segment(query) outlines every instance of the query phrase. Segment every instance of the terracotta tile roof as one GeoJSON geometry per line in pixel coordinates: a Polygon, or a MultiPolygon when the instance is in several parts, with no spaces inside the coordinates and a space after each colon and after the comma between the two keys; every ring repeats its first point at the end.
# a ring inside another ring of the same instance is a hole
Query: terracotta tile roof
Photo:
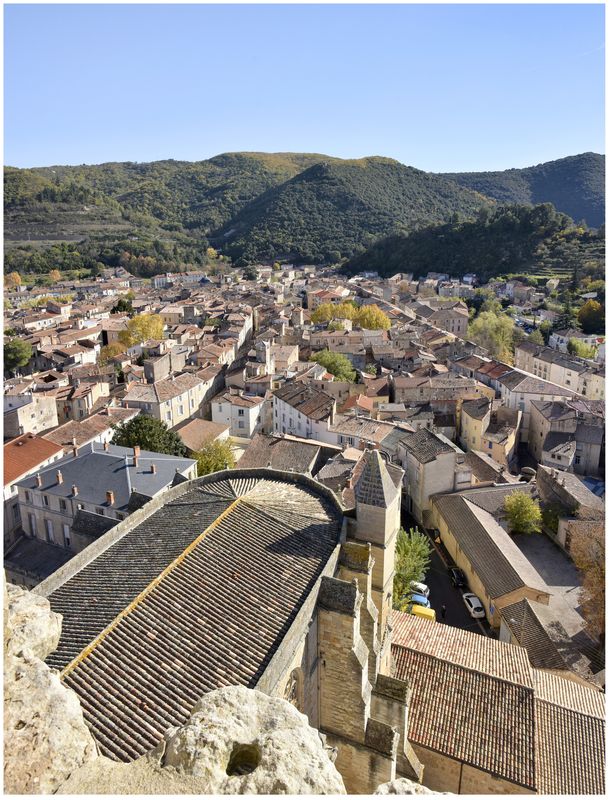
{"type": "Polygon", "coordinates": [[[436,751],[529,789],[535,790],[534,731],[534,694],[532,689],[408,648],[398,646],[393,649],[396,677],[407,681],[412,692],[408,709],[408,737],[411,742],[436,751]]]}
{"type": "Polygon", "coordinates": [[[523,647],[394,611],[392,615],[394,671],[395,676],[409,681],[412,692],[408,717],[408,734],[411,741],[526,787],[540,794],[604,794],[605,748],[605,694],[558,675],[531,667],[523,647]]]}
{"type": "Polygon", "coordinates": [[[448,453],[455,452],[455,448],[451,446],[436,434],[426,428],[422,428],[412,433],[403,433],[402,441],[406,449],[421,463],[428,463],[436,459],[437,455],[448,453]]]}
{"type": "Polygon", "coordinates": [[[47,659],[50,665],[64,670],[62,680],[78,694],[87,722],[103,754],[117,760],[130,761],[154,747],[169,727],[184,724],[195,701],[205,692],[228,684],[255,686],[339,542],[342,526],[342,512],[327,489],[300,476],[286,479],[266,470],[238,470],[212,475],[187,485],[186,492],[170,501],[107,547],[48,596],[52,609],[64,614],[60,647],[47,659]]]}
{"type": "MultiPolygon", "coordinates": [[[[431,501],[445,521],[452,535],[491,598],[498,598],[525,586],[547,592],[548,588],[541,577],[503,529],[489,512],[478,505],[484,498],[475,498],[475,490],[456,494],[435,496],[431,501]],[[471,501],[472,495],[479,503],[471,501]]],[[[495,492],[499,489],[500,508],[506,495],[517,490],[509,483],[505,488],[501,486],[478,491],[495,492]]],[[[497,502],[497,495],[490,502],[497,502]]]]}
{"type": "Polygon", "coordinates": [[[300,383],[287,383],[283,386],[274,392],[274,396],[296,409],[305,416],[318,421],[326,418],[330,415],[335,404],[335,400],[330,395],[307,384],[304,384],[300,383]]]}
{"type": "Polygon", "coordinates": [[[24,475],[32,471],[41,464],[56,455],[63,454],[63,448],[58,444],[33,434],[25,434],[12,440],[4,445],[4,486],[10,485],[24,475]]]}

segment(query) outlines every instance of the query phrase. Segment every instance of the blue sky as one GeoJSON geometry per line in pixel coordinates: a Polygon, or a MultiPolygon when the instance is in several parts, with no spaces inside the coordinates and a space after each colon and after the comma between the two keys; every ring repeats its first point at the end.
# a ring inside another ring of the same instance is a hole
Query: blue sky
{"type": "Polygon", "coordinates": [[[167,159],[200,160],[225,151],[245,150],[318,152],[348,158],[382,154],[429,171],[466,171],[525,166],[589,150],[604,152],[604,9],[603,5],[215,5],[4,5],[5,54],[4,163],[15,167],[167,159]]]}

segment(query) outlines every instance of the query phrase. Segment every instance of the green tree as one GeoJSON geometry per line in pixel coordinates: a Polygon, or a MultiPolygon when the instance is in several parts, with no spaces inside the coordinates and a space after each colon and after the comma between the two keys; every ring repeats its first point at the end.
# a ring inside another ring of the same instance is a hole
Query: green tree
{"type": "Polygon", "coordinates": [[[244,269],[243,275],[244,279],[250,281],[254,281],[258,280],[259,275],[257,270],[253,266],[249,266],[244,269]]]}
{"type": "Polygon", "coordinates": [[[339,353],[335,353],[328,350],[323,350],[311,356],[311,360],[321,365],[339,381],[355,382],[356,374],[349,359],[344,355],[339,353]]]}
{"type": "Polygon", "coordinates": [[[575,355],[581,358],[592,359],[596,356],[596,348],[576,338],[571,338],[567,344],[567,350],[569,354],[575,355]]]}
{"type": "Polygon", "coordinates": [[[110,314],[124,313],[133,313],[133,309],[132,304],[130,299],[124,298],[120,298],[116,304],[112,308],[110,314]]]}
{"type": "Polygon", "coordinates": [[[543,345],[545,344],[544,336],[539,328],[536,328],[532,333],[528,335],[527,340],[528,341],[534,344],[543,345]]]}
{"type": "Polygon", "coordinates": [[[603,333],[605,325],[605,311],[603,306],[595,300],[588,300],[579,310],[577,317],[582,327],[583,333],[603,333]]]}
{"type": "Polygon", "coordinates": [[[547,344],[553,327],[552,323],[548,320],[544,320],[539,326],[538,330],[541,334],[543,338],[544,344],[548,345],[547,344]]]}
{"type": "Polygon", "coordinates": [[[412,593],[410,586],[411,581],[423,581],[430,563],[432,546],[427,536],[416,528],[411,528],[408,532],[401,528],[396,539],[395,573],[393,584],[393,608],[400,610],[404,610],[408,604],[409,599],[412,593]]]}
{"type": "Polygon", "coordinates": [[[185,456],[186,449],[178,434],[170,430],[165,423],[147,415],[140,414],[127,422],[115,426],[112,444],[127,447],[139,446],[144,450],[176,456],[185,456]]]}
{"type": "Polygon", "coordinates": [[[542,516],[539,502],[533,499],[530,495],[518,491],[514,491],[507,495],[504,501],[504,510],[506,514],[509,529],[511,533],[524,533],[528,534],[540,532],[541,528],[542,516]]]}
{"type": "Polygon", "coordinates": [[[492,356],[511,365],[513,358],[514,333],[515,325],[513,319],[504,314],[496,314],[490,311],[482,311],[468,327],[468,338],[488,350],[492,356]]]}
{"type": "Polygon", "coordinates": [[[18,338],[6,340],[4,346],[4,370],[15,373],[17,369],[27,365],[32,357],[33,351],[30,344],[18,338]]]}
{"type": "Polygon", "coordinates": [[[337,320],[332,320],[332,321],[328,323],[327,330],[331,332],[340,330],[344,330],[344,325],[341,321],[337,320]]]}
{"type": "Polygon", "coordinates": [[[223,440],[217,440],[210,442],[202,447],[199,451],[193,454],[197,461],[198,476],[202,476],[225,469],[233,469],[235,466],[235,457],[232,442],[230,438],[223,440]]]}
{"type": "Polygon", "coordinates": [[[128,321],[126,330],[121,331],[119,335],[119,341],[127,347],[142,343],[150,339],[161,340],[163,336],[164,323],[161,317],[157,315],[147,314],[141,314],[134,317],[128,321]]]}

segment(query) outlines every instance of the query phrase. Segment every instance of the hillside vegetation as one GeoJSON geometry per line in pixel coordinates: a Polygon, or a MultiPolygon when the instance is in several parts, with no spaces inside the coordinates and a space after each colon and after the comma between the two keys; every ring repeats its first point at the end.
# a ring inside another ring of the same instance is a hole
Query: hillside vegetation
{"type": "Polygon", "coordinates": [[[206,264],[205,249],[211,244],[240,265],[279,259],[313,263],[333,262],[358,255],[384,236],[408,233],[434,224],[475,218],[480,208],[492,208],[496,201],[487,199],[481,189],[500,202],[534,202],[541,192],[541,179],[524,181],[523,174],[551,174],[556,197],[567,202],[595,203],[597,188],[603,181],[604,157],[588,154],[524,170],[488,174],[479,186],[472,176],[436,176],[379,156],[350,161],[317,154],[226,153],[201,162],[163,161],[142,164],[133,162],[26,169],[5,168],[5,272],[46,274],[51,270],[94,270],[126,263],[131,271],[146,276],[165,270],[206,264]]]}
{"type": "Polygon", "coordinates": [[[531,167],[497,172],[463,173],[446,173],[443,177],[453,180],[462,186],[479,192],[503,204],[537,204],[549,202],[576,221],[584,220],[590,227],[598,227],[604,223],[605,207],[605,159],[603,155],[588,152],[531,167]]]}
{"type": "Polygon", "coordinates": [[[391,276],[400,272],[412,272],[416,276],[426,275],[429,271],[444,272],[455,277],[474,271],[482,280],[499,275],[521,273],[548,277],[557,274],[580,280],[587,275],[602,279],[604,272],[604,231],[589,231],[574,225],[570,218],[554,209],[551,204],[542,204],[532,208],[527,206],[500,207],[490,212],[482,210],[475,221],[432,226],[406,235],[395,235],[375,243],[367,252],[347,262],[344,270],[350,274],[368,270],[378,271],[381,276],[391,276]]]}

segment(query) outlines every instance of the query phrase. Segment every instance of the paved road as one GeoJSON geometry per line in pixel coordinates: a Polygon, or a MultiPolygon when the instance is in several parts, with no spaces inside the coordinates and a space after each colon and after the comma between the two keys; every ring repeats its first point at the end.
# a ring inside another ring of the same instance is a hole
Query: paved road
{"type": "MultiPolygon", "coordinates": [[[[489,636],[493,636],[491,629],[486,620],[478,620],[471,617],[468,612],[462,599],[461,592],[453,586],[448,575],[447,568],[450,564],[449,556],[443,548],[436,545],[430,536],[430,540],[434,548],[432,553],[430,566],[424,582],[428,585],[430,592],[429,598],[431,606],[436,612],[437,621],[442,623],[441,606],[446,605],[446,616],[443,623],[456,627],[489,636]]],[[[411,527],[417,526],[420,530],[425,530],[413,520],[407,513],[402,513],[402,525],[407,530],[411,527]]]]}

